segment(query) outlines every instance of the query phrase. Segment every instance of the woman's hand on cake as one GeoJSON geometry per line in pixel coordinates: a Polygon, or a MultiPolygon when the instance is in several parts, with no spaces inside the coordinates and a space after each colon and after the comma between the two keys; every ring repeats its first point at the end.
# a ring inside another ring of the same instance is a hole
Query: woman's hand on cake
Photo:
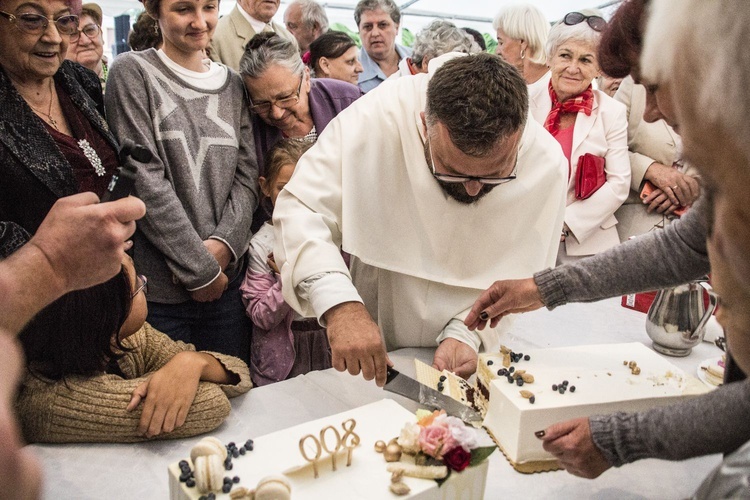
{"type": "Polygon", "coordinates": [[[456,339],[451,338],[447,338],[440,343],[436,351],[432,366],[439,371],[447,370],[456,374],[466,379],[476,372],[478,354],[472,347],[456,339]]]}
{"type": "Polygon", "coordinates": [[[143,400],[143,409],[137,432],[150,438],[163,433],[171,432],[184,424],[189,410],[194,400],[205,362],[199,354],[191,351],[185,351],[177,354],[165,365],[134,390],[131,400],[127,407],[127,411],[133,411],[143,400]]]}
{"type": "Polygon", "coordinates": [[[533,311],[543,306],[539,290],[533,278],[517,280],[503,280],[494,282],[487,290],[482,293],[475,303],[464,321],[465,325],[471,330],[477,329],[482,330],[486,327],[488,321],[491,328],[495,328],[502,318],[507,314],[533,311]]]}
{"type": "Polygon", "coordinates": [[[555,424],[536,434],[543,442],[543,449],[555,456],[563,467],[570,473],[577,476],[590,479],[598,477],[611,466],[594,442],[592,436],[588,418],[579,418],[555,424]]]}

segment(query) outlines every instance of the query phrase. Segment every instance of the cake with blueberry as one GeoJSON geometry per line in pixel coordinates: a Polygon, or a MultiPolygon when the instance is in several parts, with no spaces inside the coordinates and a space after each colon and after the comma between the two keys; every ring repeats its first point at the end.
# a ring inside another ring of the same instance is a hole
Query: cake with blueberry
{"type": "Polygon", "coordinates": [[[224,499],[243,500],[296,499],[303,500],[343,498],[347,500],[397,498],[425,500],[455,498],[471,500],[484,498],[488,461],[451,473],[441,486],[432,478],[409,476],[411,469],[420,469],[409,456],[400,457],[396,463],[387,463],[383,447],[398,439],[407,422],[416,420],[415,415],[391,400],[384,400],[253,439],[224,444],[213,438],[204,438],[194,446],[190,456],[169,466],[170,500],[224,499]],[[394,466],[403,468],[396,482],[393,471],[394,466]]]}
{"type": "Polygon", "coordinates": [[[541,441],[534,434],[555,423],[575,418],[621,411],[638,411],[672,403],[705,392],[708,388],[641,343],[628,343],[527,350],[522,353],[516,353],[506,347],[499,353],[480,355],[477,373],[477,399],[486,404],[486,413],[483,425],[493,438],[516,470],[529,473],[559,469],[559,465],[552,455],[543,450],[541,441]]]}

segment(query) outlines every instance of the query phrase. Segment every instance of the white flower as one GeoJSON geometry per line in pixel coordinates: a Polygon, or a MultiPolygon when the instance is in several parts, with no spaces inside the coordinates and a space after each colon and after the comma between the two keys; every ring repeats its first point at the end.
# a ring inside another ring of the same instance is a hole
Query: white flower
{"type": "Polygon", "coordinates": [[[399,437],[397,441],[402,448],[403,452],[410,454],[415,454],[419,452],[420,448],[418,439],[422,428],[417,423],[407,423],[402,429],[399,437]]]}
{"type": "Polygon", "coordinates": [[[452,436],[459,446],[460,446],[467,452],[477,447],[477,433],[475,429],[464,424],[464,422],[457,418],[445,415],[441,415],[435,419],[435,424],[446,425],[450,431],[452,436]]]}

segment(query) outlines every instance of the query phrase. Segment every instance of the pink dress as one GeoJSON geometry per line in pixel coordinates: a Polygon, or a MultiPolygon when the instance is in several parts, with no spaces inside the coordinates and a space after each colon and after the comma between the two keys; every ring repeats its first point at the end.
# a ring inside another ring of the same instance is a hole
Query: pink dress
{"type": "Polygon", "coordinates": [[[246,313],[254,323],[250,352],[250,371],[253,382],[259,386],[287,379],[316,370],[331,368],[331,354],[326,332],[317,322],[316,318],[302,318],[284,301],[281,288],[281,279],[267,264],[268,255],[272,252],[274,240],[272,225],[265,223],[253,237],[250,243],[250,262],[240,290],[246,309],[246,313]]]}

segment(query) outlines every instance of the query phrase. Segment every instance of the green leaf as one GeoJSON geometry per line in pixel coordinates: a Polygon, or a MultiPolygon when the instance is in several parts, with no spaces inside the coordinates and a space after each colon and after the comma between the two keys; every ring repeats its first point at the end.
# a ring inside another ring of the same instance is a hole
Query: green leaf
{"type": "Polygon", "coordinates": [[[472,450],[471,451],[470,467],[482,462],[494,452],[497,446],[493,446],[479,447],[472,450]]]}
{"type": "Polygon", "coordinates": [[[339,31],[345,33],[351,37],[354,41],[358,48],[361,48],[361,41],[358,33],[352,30],[345,25],[341,23],[334,23],[330,29],[335,31],[339,31]]]}
{"type": "Polygon", "coordinates": [[[414,43],[415,39],[415,36],[410,30],[406,28],[402,28],[402,45],[406,47],[412,47],[414,43]]]}
{"type": "Polygon", "coordinates": [[[490,34],[484,32],[483,36],[487,47],[486,52],[494,54],[498,43],[490,34]]]}

